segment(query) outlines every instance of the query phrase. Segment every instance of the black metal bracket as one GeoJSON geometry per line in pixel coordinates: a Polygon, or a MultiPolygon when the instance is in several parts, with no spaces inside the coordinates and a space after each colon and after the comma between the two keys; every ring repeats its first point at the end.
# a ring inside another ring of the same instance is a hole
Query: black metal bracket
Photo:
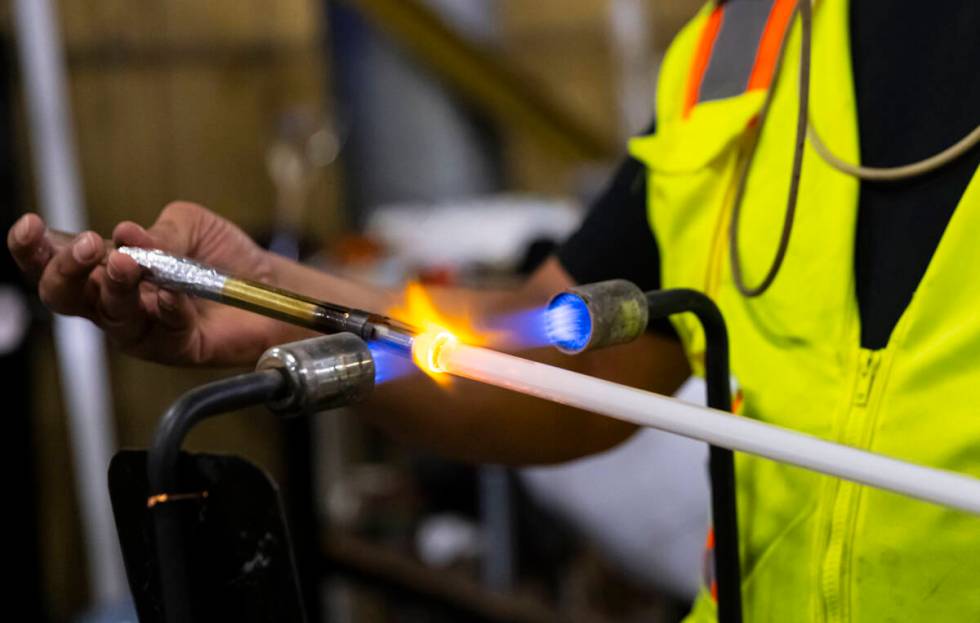
{"type": "MultiPolygon", "coordinates": [[[[712,504],[712,522],[715,535],[715,570],[718,587],[718,610],[720,623],[742,623],[741,582],[734,460],[733,451],[710,445],[709,458],[712,504]]],[[[693,313],[699,320],[705,335],[705,374],[708,407],[731,413],[731,390],[728,334],[724,319],[717,305],[703,293],[690,289],[670,289],[646,292],[651,320],[685,312],[693,313]]]]}
{"type": "Polygon", "coordinates": [[[250,406],[261,405],[276,397],[287,385],[280,370],[273,369],[244,374],[204,385],[187,392],[170,407],[159,424],[147,456],[147,472],[150,496],[147,501],[152,510],[159,570],[160,588],[165,621],[169,623],[187,623],[194,620],[188,577],[187,552],[183,542],[181,504],[169,500],[189,498],[191,494],[181,489],[178,473],[178,462],[183,441],[192,428],[205,419],[250,406]]]}

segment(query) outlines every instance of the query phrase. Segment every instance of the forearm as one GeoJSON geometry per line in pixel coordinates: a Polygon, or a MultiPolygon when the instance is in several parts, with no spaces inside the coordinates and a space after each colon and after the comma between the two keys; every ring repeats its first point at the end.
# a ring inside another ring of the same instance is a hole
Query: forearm
{"type": "Polygon", "coordinates": [[[385,311],[399,299],[395,292],[379,287],[342,278],[278,256],[273,256],[270,261],[276,286],[315,298],[347,306],[356,307],[372,311],[385,311]]]}
{"type": "MultiPolygon", "coordinates": [[[[391,308],[400,298],[397,292],[369,284],[357,282],[339,277],[273,254],[269,253],[268,262],[271,268],[269,280],[270,285],[314,298],[346,306],[382,313],[391,308]]],[[[302,339],[316,335],[314,331],[284,322],[252,315],[251,321],[262,326],[263,339],[261,344],[257,344],[259,354],[266,349],[279,344],[302,339]]]]}

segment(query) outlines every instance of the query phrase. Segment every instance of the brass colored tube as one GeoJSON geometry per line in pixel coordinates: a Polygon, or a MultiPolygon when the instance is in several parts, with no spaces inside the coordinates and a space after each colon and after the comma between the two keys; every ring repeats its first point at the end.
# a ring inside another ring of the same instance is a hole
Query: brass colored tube
{"type": "Polygon", "coordinates": [[[276,316],[280,319],[314,329],[318,328],[317,323],[318,316],[321,310],[320,306],[296,296],[256,283],[229,277],[225,282],[218,298],[214,299],[220,302],[228,301],[237,306],[247,310],[276,316]]]}

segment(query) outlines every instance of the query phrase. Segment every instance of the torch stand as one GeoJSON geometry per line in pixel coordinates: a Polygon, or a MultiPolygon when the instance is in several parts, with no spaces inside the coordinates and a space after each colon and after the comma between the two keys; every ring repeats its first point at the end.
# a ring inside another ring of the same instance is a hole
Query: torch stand
{"type": "Polygon", "coordinates": [[[110,493],[129,583],[141,623],[162,623],[227,620],[255,623],[301,623],[305,621],[288,529],[276,484],[263,472],[241,458],[183,454],[179,451],[186,434],[203,419],[275,399],[285,387],[285,377],[277,370],[264,370],[208,384],[185,393],[168,411],[161,422],[149,452],[124,451],[116,454],[109,468],[110,493]]]}
{"type": "MultiPolygon", "coordinates": [[[[712,528],[714,532],[714,570],[717,583],[717,598],[720,623],[740,623],[742,619],[741,594],[741,578],[733,451],[710,445],[709,458],[712,504],[712,528]]],[[[706,347],[705,358],[705,377],[707,389],[707,405],[718,410],[731,412],[731,384],[729,366],[729,348],[727,330],[722,314],[713,301],[701,292],[689,289],[672,289],[646,292],[650,319],[661,318],[680,313],[689,312],[696,315],[704,331],[706,347]]]]}

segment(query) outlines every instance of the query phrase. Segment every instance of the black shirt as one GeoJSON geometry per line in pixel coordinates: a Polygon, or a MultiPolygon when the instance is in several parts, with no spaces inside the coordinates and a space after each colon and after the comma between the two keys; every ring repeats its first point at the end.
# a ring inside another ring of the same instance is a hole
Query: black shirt
{"type": "MultiPolygon", "coordinates": [[[[931,3],[852,0],[850,7],[851,46],[862,162],[869,166],[894,166],[920,160],[953,144],[980,123],[980,0],[940,0],[931,3]]],[[[921,279],[962,194],[980,163],[980,147],[976,146],[958,160],[932,173],[901,182],[861,182],[855,256],[856,292],[860,311],[862,347],[874,349],[883,348],[921,279]]],[[[614,278],[627,278],[646,290],[660,287],[660,253],[646,217],[646,177],[642,163],[627,158],[599,200],[594,202],[581,228],[557,252],[560,263],[579,284],[614,278]]]]}

